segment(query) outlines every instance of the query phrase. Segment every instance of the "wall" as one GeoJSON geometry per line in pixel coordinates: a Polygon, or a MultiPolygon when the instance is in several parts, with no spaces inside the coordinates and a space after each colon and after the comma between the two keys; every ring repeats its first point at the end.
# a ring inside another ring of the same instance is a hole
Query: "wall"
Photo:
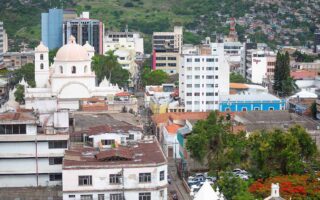
{"type": "Polygon", "coordinates": [[[240,101],[238,102],[220,102],[220,111],[225,111],[228,109],[226,108],[231,108],[231,112],[243,111],[244,107],[245,109],[246,107],[247,111],[254,111],[256,107],[257,108],[260,110],[267,111],[273,108],[273,110],[281,110],[285,108],[285,102],[283,101],[278,101],[274,102],[266,101],[258,102],[258,101],[254,103],[250,101],[246,102],[244,101],[240,102],[240,101]]]}

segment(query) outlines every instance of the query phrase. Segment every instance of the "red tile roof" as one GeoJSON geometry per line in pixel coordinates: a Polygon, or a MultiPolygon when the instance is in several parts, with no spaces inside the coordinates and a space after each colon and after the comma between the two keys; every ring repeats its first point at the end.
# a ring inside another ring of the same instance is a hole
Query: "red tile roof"
{"type": "Polygon", "coordinates": [[[178,130],[179,129],[183,126],[176,124],[169,124],[171,125],[167,125],[165,128],[167,129],[168,133],[172,134],[176,134],[178,130]]]}
{"type": "Polygon", "coordinates": [[[120,92],[115,95],[117,96],[124,97],[131,96],[131,94],[127,92],[120,92]]]}
{"type": "Polygon", "coordinates": [[[291,71],[291,73],[290,73],[292,78],[296,80],[301,79],[315,79],[317,75],[317,71],[300,70],[299,70],[297,71],[291,71]]]}
{"type": "Polygon", "coordinates": [[[187,120],[187,119],[191,120],[195,120],[206,119],[210,113],[211,112],[182,112],[180,113],[166,113],[153,115],[152,118],[153,122],[157,124],[162,123],[166,123],[169,119],[176,120],[187,120]]]}
{"type": "Polygon", "coordinates": [[[13,122],[16,121],[34,121],[34,122],[36,121],[36,117],[31,113],[21,112],[15,112],[11,113],[6,113],[0,114],[0,121],[4,122],[5,121],[13,122]]]}

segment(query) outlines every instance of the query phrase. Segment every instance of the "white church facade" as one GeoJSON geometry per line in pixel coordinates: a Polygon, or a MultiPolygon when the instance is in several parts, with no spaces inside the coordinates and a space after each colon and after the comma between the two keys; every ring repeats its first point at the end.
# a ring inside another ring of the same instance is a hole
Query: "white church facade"
{"type": "Polygon", "coordinates": [[[49,53],[48,48],[41,43],[35,49],[35,80],[36,86],[35,88],[27,87],[25,89],[25,109],[32,109],[40,113],[51,113],[63,109],[67,109],[71,111],[79,110],[80,106],[80,100],[83,99],[93,98],[93,97],[107,100],[109,98],[122,91],[117,85],[112,85],[107,79],[103,80],[97,87],[95,74],[91,68],[91,60],[94,55],[94,48],[87,43],[83,47],[75,42],[75,38],[71,35],[69,43],[60,48],[57,53],[53,63],[49,66],[49,53]]]}

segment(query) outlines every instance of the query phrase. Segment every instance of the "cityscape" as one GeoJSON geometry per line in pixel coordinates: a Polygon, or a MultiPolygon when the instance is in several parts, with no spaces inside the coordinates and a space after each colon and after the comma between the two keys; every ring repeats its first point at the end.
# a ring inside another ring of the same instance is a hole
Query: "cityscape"
{"type": "Polygon", "coordinates": [[[0,5],[0,200],[274,200],[315,200],[320,198],[320,4],[317,0],[260,0],[223,1],[209,0],[192,1],[186,0],[89,0],[47,0],[1,0],[0,5]]]}

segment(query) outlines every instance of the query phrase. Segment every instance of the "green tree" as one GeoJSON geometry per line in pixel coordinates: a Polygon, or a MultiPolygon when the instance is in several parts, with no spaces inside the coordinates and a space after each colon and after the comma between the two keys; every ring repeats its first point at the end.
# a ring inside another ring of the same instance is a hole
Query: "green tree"
{"type": "Polygon", "coordinates": [[[169,78],[169,75],[165,72],[162,70],[151,70],[150,67],[144,67],[142,71],[142,79],[143,85],[160,85],[167,82],[169,78]]]}
{"type": "Polygon", "coordinates": [[[24,104],[25,100],[24,99],[24,86],[19,84],[16,86],[16,91],[14,93],[16,103],[17,102],[20,104],[24,104]]]}
{"type": "Polygon", "coordinates": [[[24,78],[26,82],[27,82],[29,86],[33,87],[37,86],[35,84],[35,79],[34,64],[30,63],[21,67],[21,68],[14,71],[13,74],[14,79],[13,80],[15,84],[16,84],[24,78]]]}
{"type": "Polygon", "coordinates": [[[232,72],[231,74],[230,72],[230,83],[245,83],[247,82],[245,78],[240,74],[232,72]]]}
{"type": "Polygon", "coordinates": [[[217,185],[226,198],[226,199],[231,200],[253,200],[255,199],[253,195],[248,191],[249,183],[236,176],[231,173],[223,173],[220,179],[218,180],[217,185]]]}
{"type": "Polygon", "coordinates": [[[313,119],[317,119],[317,105],[315,101],[311,104],[310,109],[311,111],[311,115],[313,119]]]}
{"type": "Polygon", "coordinates": [[[130,78],[130,74],[128,70],[122,68],[122,66],[118,63],[117,56],[113,54],[115,53],[113,51],[109,51],[104,55],[96,55],[93,57],[92,68],[92,69],[95,73],[99,83],[100,82],[105,78],[103,77],[108,77],[108,79],[111,83],[116,84],[117,84],[121,87],[123,87],[127,86],[129,78],[130,78]]]}
{"type": "Polygon", "coordinates": [[[276,60],[274,76],[274,81],[273,88],[274,92],[280,96],[288,96],[292,94],[297,88],[295,84],[295,82],[290,76],[290,58],[288,52],[284,53],[286,54],[280,54],[282,53],[278,52],[276,60]]]}

